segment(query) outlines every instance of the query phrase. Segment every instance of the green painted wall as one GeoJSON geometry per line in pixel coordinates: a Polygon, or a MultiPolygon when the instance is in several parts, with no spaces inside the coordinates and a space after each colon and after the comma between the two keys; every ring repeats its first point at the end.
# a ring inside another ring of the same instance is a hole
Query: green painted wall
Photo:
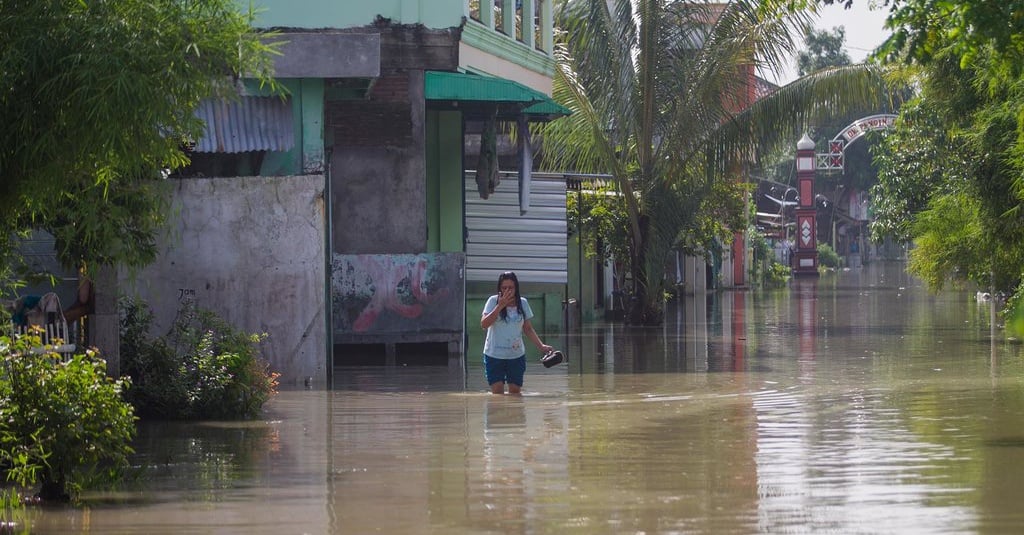
{"type": "MultiPolygon", "coordinates": [[[[292,104],[295,144],[292,150],[283,152],[268,151],[264,157],[259,174],[265,176],[286,176],[323,173],[324,163],[324,131],[323,127],[324,107],[324,81],[320,79],[283,79],[278,81],[286,88],[292,104]]],[[[261,89],[256,81],[246,80],[246,91],[253,95],[270,95],[265,89],[261,89]]]]}
{"type": "MultiPolygon", "coordinates": [[[[320,28],[345,28],[366,26],[372,24],[378,15],[401,24],[422,24],[428,28],[438,29],[460,26],[463,15],[467,15],[467,0],[375,0],[367,2],[359,2],[332,0],[252,0],[257,12],[254,26],[261,27],[320,28]]],[[[241,9],[248,10],[249,0],[238,0],[241,9]]]]}
{"type": "Polygon", "coordinates": [[[299,79],[300,89],[294,93],[299,96],[294,99],[300,101],[296,115],[301,115],[301,143],[296,139],[296,145],[302,145],[302,161],[303,173],[320,172],[325,172],[324,106],[324,95],[325,85],[323,79],[299,79]]]}
{"type": "Polygon", "coordinates": [[[427,110],[425,120],[425,163],[426,185],[425,191],[427,233],[426,252],[440,252],[440,246],[440,152],[439,125],[440,121],[438,112],[427,110]]]}
{"type": "Polygon", "coordinates": [[[462,185],[463,171],[462,117],[460,112],[443,112],[427,110],[426,121],[427,226],[427,250],[431,252],[464,252],[463,235],[464,191],[462,185]]]}

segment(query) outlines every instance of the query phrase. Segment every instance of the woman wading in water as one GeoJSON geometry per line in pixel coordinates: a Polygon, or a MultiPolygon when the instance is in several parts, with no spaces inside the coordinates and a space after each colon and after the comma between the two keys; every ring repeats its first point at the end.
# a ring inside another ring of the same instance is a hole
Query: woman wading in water
{"type": "Polygon", "coordinates": [[[498,277],[498,294],[490,296],[483,309],[481,327],[487,330],[483,351],[486,378],[492,393],[503,394],[508,383],[508,394],[519,394],[522,388],[526,365],[524,335],[539,348],[542,353],[550,353],[554,348],[543,343],[532,326],[530,320],[534,315],[526,299],[521,297],[519,282],[514,272],[505,272],[498,277]]]}

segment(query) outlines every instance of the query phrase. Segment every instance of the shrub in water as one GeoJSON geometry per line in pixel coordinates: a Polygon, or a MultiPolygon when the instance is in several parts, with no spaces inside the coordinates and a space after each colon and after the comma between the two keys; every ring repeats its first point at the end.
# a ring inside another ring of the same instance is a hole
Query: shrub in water
{"type": "Polygon", "coordinates": [[[93,351],[75,355],[68,360],[43,348],[38,335],[0,337],[0,465],[6,469],[7,478],[24,487],[41,484],[38,497],[44,500],[70,501],[80,492],[85,481],[96,481],[99,474],[114,481],[128,465],[128,455],[132,453],[130,445],[136,430],[132,406],[123,399],[122,392],[130,382],[124,379],[114,380],[107,376],[105,361],[93,351]]]}
{"type": "Polygon", "coordinates": [[[836,269],[840,264],[840,257],[831,246],[826,243],[818,243],[817,248],[819,259],[819,264],[824,267],[836,269]]]}
{"type": "Polygon", "coordinates": [[[780,287],[784,287],[791,276],[792,272],[790,267],[780,263],[772,261],[769,265],[765,275],[765,286],[775,288],[780,287]]]}
{"type": "Polygon", "coordinates": [[[169,333],[163,337],[152,339],[147,336],[153,317],[145,306],[123,299],[121,321],[121,367],[134,383],[129,397],[140,416],[173,419],[228,419],[256,417],[263,405],[275,392],[277,375],[259,355],[258,344],[266,335],[248,334],[236,330],[212,312],[189,306],[180,311],[169,333]]]}

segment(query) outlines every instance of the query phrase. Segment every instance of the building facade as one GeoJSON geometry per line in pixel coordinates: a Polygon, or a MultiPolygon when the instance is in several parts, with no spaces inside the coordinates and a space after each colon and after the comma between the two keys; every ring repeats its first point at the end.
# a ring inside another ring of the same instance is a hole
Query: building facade
{"type": "Polygon", "coordinates": [[[263,351],[284,382],[325,382],[336,364],[442,364],[461,367],[474,349],[479,309],[501,271],[518,269],[541,329],[559,329],[567,280],[564,181],[533,180],[529,125],[567,113],[550,99],[553,65],[551,0],[381,0],[373,2],[306,0],[258,0],[255,23],[279,49],[274,71],[288,95],[270,95],[252,83],[245,83],[238,101],[205,103],[197,113],[207,122],[207,135],[193,147],[193,165],[175,177],[175,226],[157,263],[121,281],[157,310],[157,326],[168,325],[185,301],[214,310],[241,329],[269,334],[263,351]]]}

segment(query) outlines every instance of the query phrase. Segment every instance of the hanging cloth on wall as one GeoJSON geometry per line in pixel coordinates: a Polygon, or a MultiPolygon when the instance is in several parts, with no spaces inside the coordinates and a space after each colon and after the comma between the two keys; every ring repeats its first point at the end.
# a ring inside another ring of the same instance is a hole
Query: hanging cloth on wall
{"type": "Polygon", "coordinates": [[[480,149],[476,177],[478,191],[482,199],[487,199],[494,192],[500,181],[498,169],[497,138],[497,108],[488,115],[484,122],[483,130],[481,134],[480,149]]]}
{"type": "Polygon", "coordinates": [[[522,115],[517,119],[517,135],[520,160],[518,177],[519,179],[519,193],[520,215],[525,215],[530,207],[530,188],[532,175],[533,155],[530,137],[529,125],[526,116],[522,115]]]}

